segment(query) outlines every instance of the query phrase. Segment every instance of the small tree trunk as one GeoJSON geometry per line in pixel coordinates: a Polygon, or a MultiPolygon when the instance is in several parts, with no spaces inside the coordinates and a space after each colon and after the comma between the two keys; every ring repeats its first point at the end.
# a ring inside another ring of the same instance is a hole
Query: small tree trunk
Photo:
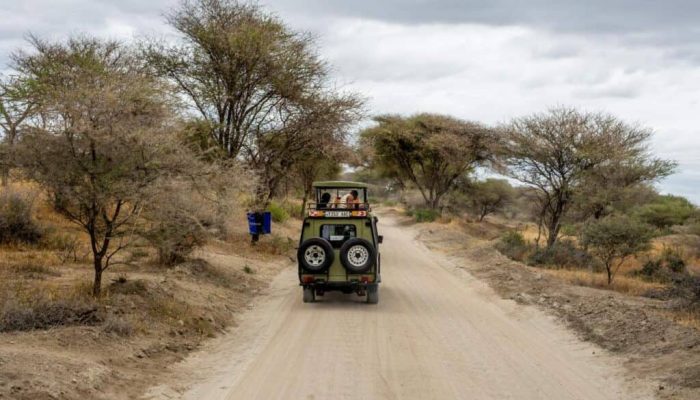
{"type": "Polygon", "coordinates": [[[429,207],[433,210],[439,210],[441,196],[437,195],[435,195],[431,193],[431,198],[429,203],[429,207]]]}
{"type": "Polygon", "coordinates": [[[307,194],[305,193],[302,200],[302,203],[299,216],[301,217],[299,218],[304,218],[304,214],[305,212],[306,206],[308,199],[307,194]]]}
{"type": "Polygon", "coordinates": [[[607,281],[608,285],[612,285],[611,284],[613,280],[612,271],[610,263],[606,263],[607,281]]]}
{"type": "Polygon", "coordinates": [[[486,207],[482,207],[481,211],[479,215],[479,222],[483,222],[483,221],[485,217],[488,213],[486,207]]]}
{"type": "Polygon", "coordinates": [[[554,215],[551,220],[547,227],[547,250],[551,249],[556,243],[560,229],[561,225],[560,224],[560,215],[554,215]]]}
{"type": "Polygon", "coordinates": [[[95,272],[93,286],[93,291],[92,293],[94,297],[98,297],[101,293],[101,284],[103,268],[102,267],[103,257],[99,255],[95,254],[94,257],[94,268],[95,272]]]}
{"type": "Polygon", "coordinates": [[[0,182],[1,180],[0,186],[4,187],[8,186],[9,182],[9,168],[3,167],[0,171],[0,182]]]}

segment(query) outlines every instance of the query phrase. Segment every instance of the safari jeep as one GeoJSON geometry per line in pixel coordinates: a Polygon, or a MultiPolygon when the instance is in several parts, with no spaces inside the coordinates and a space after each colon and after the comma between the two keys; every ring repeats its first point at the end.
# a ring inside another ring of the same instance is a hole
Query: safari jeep
{"type": "Polygon", "coordinates": [[[315,302],[316,296],[320,296],[329,291],[340,291],[347,294],[354,293],[360,296],[366,296],[367,303],[378,304],[378,285],[381,280],[380,275],[381,267],[380,262],[379,245],[384,238],[377,233],[377,218],[373,216],[367,198],[367,185],[363,183],[335,181],[313,183],[315,199],[308,205],[305,216],[297,255],[300,284],[303,288],[303,299],[304,303],[315,302]]]}

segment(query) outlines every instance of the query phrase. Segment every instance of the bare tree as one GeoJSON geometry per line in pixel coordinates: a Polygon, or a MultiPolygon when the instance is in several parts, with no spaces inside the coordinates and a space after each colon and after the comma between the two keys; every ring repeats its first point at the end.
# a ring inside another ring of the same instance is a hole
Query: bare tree
{"type": "Polygon", "coordinates": [[[25,82],[17,76],[11,76],[0,80],[0,127],[3,131],[0,140],[0,178],[2,186],[7,186],[9,179],[9,174],[12,163],[12,155],[14,146],[18,139],[20,126],[32,115],[35,110],[35,105],[33,99],[29,96],[28,89],[25,82]]]}
{"type": "Polygon", "coordinates": [[[629,186],[635,184],[651,182],[671,173],[675,163],[651,157],[648,150],[648,141],[652,134],[651,130],[627,124],[610,115],[598,113],[583,113],[571,108],[555,108],[544,114],[537,114],[515,120],[503,129],[504,144],[502,162],[506,174],[535,188],[540,209],[540,219],[546,230],[548,249],[556,243],[564,218],[580,196],[593,185],[610,186],[612,180],[617,185],[629,186]],[[616,179],[610,173],[611,169],[625,179],[616,179]]]}
{"type": "Polygon", "coordinates": [[[94,267],[93,295],[100,295],[102,275],[116,254],[124,248],[139,216],[151,195],[150,185],[175,170],[169,163],[181,162],[183,158],[178,152],[180,147],[171,145],[172,115],[162,87],[139,68],[136,57],[120,44],[79,36],[64,43],[51,43],[32,37],[33,52],[15,54],[13,58],[20,75],[31,83],[33,98],[42,115],[42,123],[28,128],[21,141],[20,163],[31,177],[41,184],[51,195],[55,208],[89,235],[94,267]]]}
{"type": "Polygon", "coordinates": [[[439,208],[444,195],[454,188],[457,182],[476,167],[490,159],[492,153],[494,137],[491,130],[477,123],[464,121],[446,116],[430,114],[420,114],[407,118],[396,116],[381,116],[374,119],[379,125],[363,131],[361,135],[366,147],[373,148],[372,163],[373,167],[379,169],[383,175],[395,179],[403,187],[410,183],[419,190],[427,206],[433,209],[439,208]]]}

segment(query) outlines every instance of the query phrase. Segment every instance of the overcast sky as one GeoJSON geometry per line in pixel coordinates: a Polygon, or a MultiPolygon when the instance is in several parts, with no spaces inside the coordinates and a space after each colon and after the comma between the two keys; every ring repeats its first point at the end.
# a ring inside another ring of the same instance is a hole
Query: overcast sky
{"type": "MultiPolygon", "coordinates": [[[[421,111],[447,113],[467,119],[496,123],[558,105],[573,105],[589,111],[608,111],[630,122],[637,122],[655,129],[654,153],[680,162],[678,173],[660,184],[661,191],[685,195],[700,204],[700,16],[700,1],[694,0],[481,0],[268,0],[261,2],[288,22],[293,28],[313,32],[319,37],[319,53],[333,65],[335,79],[345,87],[361,92],[369,99],[368,111],[375,114],[386,112],[408,114],[421,111]]],[[[24,39],[29,32],[56,39],[84,32],[111,38],[128,40],[137,36],[172,36],[161,15],[178,0],[0,0],[0,64],[7,65],[9,52],[26,44],[24,39]]]]}

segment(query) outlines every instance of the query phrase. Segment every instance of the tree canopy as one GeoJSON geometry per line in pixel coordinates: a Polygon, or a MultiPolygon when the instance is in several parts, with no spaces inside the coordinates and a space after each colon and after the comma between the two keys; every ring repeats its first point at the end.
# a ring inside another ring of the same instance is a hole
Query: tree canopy
{"type": "Polygon", "coordinates": [[[649,139],[653,133],[650,129],[628,124],[610,115],[601,113],[586,113],[570,108],[556,108],[547,112],[517,119],[503,128],[502,167],[507,175],[536,189],[540,210],[540,223],[547,231],[547,244],[550,248],[556,241],[564,218],[576,202],[595,201],[592,210],[603,208],[617,195],[612,192],[637,184],[652,182],[671,173],[675,167],[675,163],[654,157],[649,152],[649,139]],[[589,200],[583,195],[593,188],[601,195],[589,200]]]}
{"type": "Polygon", "coordinates": [[[29,176],[41,184],[49,193],[56,209],[83,229],[89,235],[95,270],[93,294],[100,294],[102,272],[109,267],[111,258],[123,247],[123,241],[151,194],[151,185],[162,176],[174,174],[177,164],[186,161],[169,139],[174,129],[171,108],[162,87],[142,69],[133,53],[119,43],[77,36],[64,43],[54,43],[32,38],[33,52],[15,54],[16,69],[30,84],[32,94],[40,113],[40,121],[25,127],[20,148],[19,162],[29,176]]]}
{"type": "Polygon", "coordinates": [[[478,123],[464,121],[448,116],[432,114],[420,114],[409,117],[390,115],[375,117],[376,126],[364,130],[361,134],[361,141],[364,147],[370,149],[371,164],[385,176],[395,179],[402,186],[413,185],[419,190],[427,206],[433,209],[439,208],[441,200],[448,192],[454,188],[459,179],[463,178],[479,166],[491,159],[494,140],[493,132],[488,128],[478,123]]]}

